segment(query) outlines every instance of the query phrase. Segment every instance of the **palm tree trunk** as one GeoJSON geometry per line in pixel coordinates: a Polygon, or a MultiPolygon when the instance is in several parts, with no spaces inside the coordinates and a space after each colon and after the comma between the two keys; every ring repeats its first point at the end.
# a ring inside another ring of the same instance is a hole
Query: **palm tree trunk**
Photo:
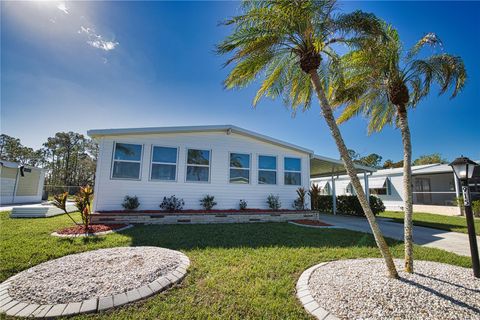
{"type": "Polygon", "coordinates": [[[398,278],[398,274],[390,251],[386,242],[377,223],[368,201],[363,190],[355,168],[353,162],[348,153],[348,150],[342,137],[334,117],[329,103],[322,88],[321,82],[316,70],[312,69],[309,72],[313,86],[320,101],[320,105],[322,113],[330,129],[332,135],[335,141],[346,169],[358,198],[369,223],[377,245],[385,261],[390,278],[398,278]]]}
{"type": "Polygon", "coordinates": [[[402,137],[404,158],[403,163],[403,179],[404,201],[404,232],[405,254],[405,271],[409,273],[413,273],[413,230],[412,226],[413,210],[412,176],[411,173],[411,155],[412,151],[411,144],[411,137],[408,123],[407,112],[404,106],[398,106],[398,119],[402,137]]]}

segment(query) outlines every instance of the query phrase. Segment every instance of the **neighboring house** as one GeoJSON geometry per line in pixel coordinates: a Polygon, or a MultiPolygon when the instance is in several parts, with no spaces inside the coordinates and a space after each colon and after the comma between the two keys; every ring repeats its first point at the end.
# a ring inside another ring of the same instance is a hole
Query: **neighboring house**
{"type": "MultiPolygon", "coordinates": [[[[413,196],[414,211],[419,212],[427,212],[454,215],[459,214],[459,210],[454,200],[461,195],[461,189],[458,181],[454,176],[452,168],[446,164],[429,164],[429,165],[412,166],[413,196]]],[[[369,193],[377,196],[382,199],[387,210],[395,210],[399,211],[403,210],[403,168],[379,170],[367,176],[369,193]]],[[[345,194],[350,195],[354,194],[350,179],[346,176],[338,176],[334,178],[335,192],[336,196],[345,194]]],[[[321,187],[324,194],[332,194],[332,179],[328,177],[323,177],[316,179],[312,179],[312,183],[316,183],[321,187]]],[[[470,186],[473,198],[480,198],[480,181],[474,179],[470,186]]],[[[365,179],[360,181],[365,188],[365,179]]]]}
{"type": "Polygon", "coordinates": [[[278,195],[284,209],[292,209],[292,205],[297,196],[296,191],[299,187],[310,188],[310,160],[314,157],[313,151],[231,125],[118,129],[90,130],[87,134],[99,143],[99,151],[96,174],[94,211],[123,210],[121,205],[126,195],[138,196],[140,204],[139,210],[158,210],[163,197],[174,195],[185,200],[184,209],[201,209],[199,200],[208,194],[215,196],[218,209],[238,209],[240,199],[246,200],[249,208],[268,208],[266,201],[268,194],[278,195]]]}
{"type": "Polygon", "coordinates": [[[6,161],[0,159],[0,205],[27,203],[41,202],[45,176],[45,172],[44,169],[28,166],[22,166],[17,163],[6,161]]]}

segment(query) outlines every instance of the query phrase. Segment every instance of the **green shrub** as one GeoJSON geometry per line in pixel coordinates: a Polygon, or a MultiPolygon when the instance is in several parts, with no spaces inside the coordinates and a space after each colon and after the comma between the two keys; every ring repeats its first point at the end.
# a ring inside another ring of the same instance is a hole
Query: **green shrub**
{"type": "Polygon", "coordinates": [[[311,209],[314,210],[318,210],[319,208],[319,203],[318,203],[321,190],[321,188],[317,185],[319,184],[313,184],[308,192],[311,202],[311,209]]]}
{"type": "MultiPolygon", "coordinates": [[[[341,195],[337,197],[337,212],[341,214],[351,215],[356,216],[365,216],[363,210],[357,197],[353,195],[341,195]]],[[[320,212],[325,213],[332,213],[333,211],[332,196],[326,195],[320,195],[318,198],[318,207],[320,212]]],[[[385,211],[385,207],[382,200],[380,198],[370,195],[370,206],[375,216],[381,212],[385,211]]]]}
{"type": "Polygon", "coordinates": [[[464,215],[465,214],[464,201],[463,196],[460,196],[455,198],[455,202],[458,207],[460,207],[461,213],[461,215],[464,215]]]}
{"type": "Polygon", "coordinates": [[[126,195],[122,204],[122,207],[127,210],[134,210],[138,208],[140,204],[137,196],[134,196],[132,197],[128,195],[126,195]]]}
{"type": "Polygon", "coordinates": [[[177,212],[182,210],[184,205],[185,204],[183,199],[182,198],[178,198],[174,195],[170,197],[164,197],[162,203],[160,204],[160,208],[165,211],[170,212],[177,212]]]}
{"type": "Polygon", "coordinates": [[[247,202],[245,200],[241,199],[239,202],[239,209],[242,210],[242,211],[247,209],[247,202]]]}
{"type": "Polygon", "coordinates": [[[293,208],[297,210],[305,210],[305,199],[307,192],[303,187],[301,187],[296,190],[297,195],[298,195],[297,199],[295,199],[293,204],[293,208]]]}
{"type": "MultiPolygon", "coordinates": [[[[378,197],[370,195],[369,199],[370,205],[371,208],[374,214],[374,215],[378,215],[379,213],[384,212],[386,208],[385,207],[383,201],[378,197]]],[[[364,215],[362,209],[362,216],[364,215]]]]}
{"type": "Polygon", "coordinates": [[[208,211],[212,209],[216,204],[217,206],[217,202],[214,201],[214,196],[211,196],[207,194],[200,201],[200,203],[204,209],[204,210],[208,211]]]}
{"type": "Polygon", "coordinates": [[[322,213],[333,213],[332,195],[318,195],[317,198],[317,210],[322,213]]]}
{"type": "Polygon", "coordinates": [[[80,212],[85,231],[86,232],[89,230],[91,221],[91,205],[93,198],[93,188],[88,185],[84,187],[80,187],[79,192],[75,196],[75,205],[80,212]]]}
{"type": "Polygon", "coordinates": [[[480,217],[480,200],[474,200],[476,201],[472,201],[472,207],[473,213],[475,217],[480,217]]]}
{"type": "Polygon", "coordinates": [[[270,209],[275,211],[279,209],[281,207],[281,203],[278,195],[276,196],[272,194],[270,194],[267,198],[267,203],[270,209]]]}

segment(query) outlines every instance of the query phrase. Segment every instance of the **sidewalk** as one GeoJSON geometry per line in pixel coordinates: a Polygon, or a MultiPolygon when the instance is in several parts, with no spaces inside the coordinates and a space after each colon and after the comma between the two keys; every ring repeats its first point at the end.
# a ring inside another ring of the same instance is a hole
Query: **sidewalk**
{"type": "MultiPolygon", "coordinates": [[[[419,245],[441,249],[464,256],[470,256],[469,242],[467,234],[460,233],[418,226],[413,226],[413,231],[414,243],[419,245]]],[[[365,218],[336,215],[330,215],[320,214],[320,220],[333,225],[337,227],[351,230],[372,233],[367,220],[365,218]]],[[[403,224],[389,221],[389,218],[377,218],[379,226],[385,237],[387,237],[403,241],[403,224]]],[[[480,243],[480,237],[477,235],[477,242],[480,243]]]]}

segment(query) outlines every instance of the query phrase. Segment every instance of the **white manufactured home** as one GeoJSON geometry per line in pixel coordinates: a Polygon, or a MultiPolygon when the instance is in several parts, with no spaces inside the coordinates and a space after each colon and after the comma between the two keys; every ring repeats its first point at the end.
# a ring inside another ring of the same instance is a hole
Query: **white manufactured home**
{"type": "Polygon", "coordinates": [[[164,196],[174,195],[185,200],[185,209],[201,209],[199,200],[207,194],[215,196],[216,208],[223,209],[238,208],[240,198],[246,200],[249,208],[267,208],[266,198],[270,194],[278,195],[284,208],[291,209],[296,196],[296,189],[300,187],[310,188],[310,158],[313,152],[307,149],[233,126],[200,126],[193,127],[90,130],[88,134],[99,142],[99,155],[96,174],[95,193],[95,211],[121,210],[122,201],[126,195],[137,196],[140,202],[139,210],[159,210],[159,205],[164,196]]]}
{"type": "MultiPolygon", "coordinates": [[[[461,195],[461,190],[459,181],[454,175],[452,168],[446,164],[430,164],[426,165],[412,166],[413,198],[414,212],[426,212],[450,215],[456,215],[460,214],[460,210],[456,205],[456,198],[461,195]]],[[[362,187],[367,184],[369,193],[378,196],[383,202],[387,210],[402,211],[403,207],[404,196],[403,191],[403,168],[395,168],[379,170],[368,175],[366,179],[361,179],[362,187]]],[[[324,177],[312,179],[312,183],[318,184],[322,189],[322,193],[330,195],[334,194],[339,195],[353,195],[354,193],[349,177],[344,175],[340,175],[332,177],[324,177]]],[[[480,181],[472,179],[470,187],[472,193],[472,197],[476,199],[480,197],[480,181]]]]}
{"type": "MultiPolygon", "coordinates": [[[[185,201],[184,209],[201,209],[200,199],[208,194],[214,196],[217,203],[216,209],[238,209],[240,198],[248,202],[248,208],[269,209],[266,200],[269,194],[279,195],[282,209],[293,209],[292,204],[297,197],[296,190],[300,187],[309,189],[311,176],[329,175],[333,173],[344,173],[342,161],[316,155],[311,150],[231,125],[113,129],[88,130],[88,135],[99,143],[99,153],[96,174],[94,210],[96,213],[122,211],[122,202],[126,195],[138,197],[140,204],[138,211],[158,210],[163,197],[173,195],[185,201]]],[[[358,170],[362,171],[366,167],[358,166],[358,170]]]]}

